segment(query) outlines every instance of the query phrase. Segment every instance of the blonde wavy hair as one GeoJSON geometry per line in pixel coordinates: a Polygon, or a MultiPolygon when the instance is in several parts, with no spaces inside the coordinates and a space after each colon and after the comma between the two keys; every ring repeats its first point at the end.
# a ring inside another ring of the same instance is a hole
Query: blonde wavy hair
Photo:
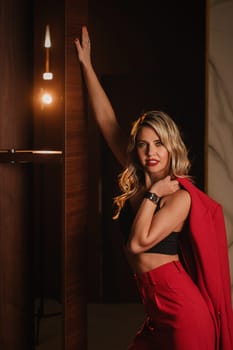
{"type": "Polygon", "coordinates": [[[161,142],[168,151],[170,163],[169,174],[172,177],[188,177],[188,173],[190,169],[190,162],[188,158],[188,151],[182,139],[179,129],[175,123],[167,114],[162,111],[149,111],[145,113],[134,122],[131,129],[127,151],[127,166],[123,172],[118,175],[118,182],[121,193],[120,195],[114,198],[115,213],[112,219],[117,219],[125,203],[125,201],[137,193],[140,188],[145,185],[144,171],[139,161],[137,153],[137,136],[140,129],[145,126],[150,127],[156,132],[159,137],[161,142]]]}

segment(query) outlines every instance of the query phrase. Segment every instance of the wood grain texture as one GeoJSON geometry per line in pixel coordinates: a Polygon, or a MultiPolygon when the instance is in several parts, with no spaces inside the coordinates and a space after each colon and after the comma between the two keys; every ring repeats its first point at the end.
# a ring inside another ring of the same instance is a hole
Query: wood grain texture
{"type": "MultiPolygon", "coordinates": [[[[0,170],[0,348],[10,350],[23,350],[32,349],[34,343],[33,334],[34,330],[33,325],[34,316],[33,314],[32,279],[32,243],[30,199],[31,169],[29,165],[4,164],[0,163],[0,170]]],[[[32,20],[32,7],[30,1],[5,0],[0,3],[0,43],[1,47],[0,66],[1,83],[0,88],[0,148],[8,149],[15,148],[31,148],[32,120],[32,106],[31,102],[32,94],[32,20]]]]}
{"type": "MultiPolygon", "coordinates": [[[[64,349],[68,350],[85,349],[87,344],[86,325],[86,281],[87,247],[86,241],[87,191],[87,135],[86,106],[80,68],[77,58],[73,40],[80,33],[81,25],[87,21],[87,1],[77,1],[67,0],[55,1],[35,0],[35,43],[41,43],[43,30],[46,24],[50,24],[52,45],[51,54],[51,70],[54,74],[54,79],[49,83],[43,82],[41,78],[44,59],[42,45],[35,47],[34,91],[35,103],[34,121],[35,133],[34,141],[36,148],[55,148],[63,150],[62,181],[57,191],[61,191],[62,223],[62,238],[61,253],[62,271],[61,280],[62,288],[64,349]],[[46,87],[55,93],[57,99],[51,108],[46,107],[42,108],[39,98],[41,87],[46,87]],[[46,11],[39,10],[46,7],[46,11]]],[[[50,181],[58,181],[55,177],[50,181]]],[[[54,234],[50,231],[50,236],[54,234]]]]}
{"type": "Polygon", "coordinates": [[[83,94],[83,88],[80,68],[77,58],[73,41],[75,37],[80,35],[81,25],[87,22],[87,1],[78,1],[70,0],[66,2],[66,31],[65,35],[66,49],[65,74],[66,78],[65,89],[66,93],[65,98],[65,163],[65,230],[64,245],[65,243],[64,262],[65,273],[64,298],[65,326],[65,350],[87,349],[87,329],[86,314],[87,292],[86,288],[87,272],[87,162],[87,127],[85,97],[83,94]]]}
{"type": "MultiPolygon", "coordinates": [[[[74,36],[78,35],[82,24],[87,22],[87,1],[26,1],[9,0],[1,2],[0,20],[1,32],[1,50],[5,54],[0,56],[0,70],[2,82],[0,89],[0,147],[4,149],[33,149],[58,149],[63,151],[64,159],[59,170],[59,176],[55,177],[53,165],[51,171],[46,170],[46,187],[55,189],[58,187],[59,208],[44,215],[44,219],[50,228],[55,216],[62,207],[61,217],[57,217],[62,233],[62,248],[60,254],[62,269],[62,294],[64,310],[64,349],[86,349],[86,261],[87,171],[87,134],[86,107],[80,70],[73,43],[74,36]],[[45,24],[51,25],[52,44],[51,55],[51,68],[55,79],[51,82],[42,81],[42,75],[44,68],[44,53],[43,46],[45,24]],[[40,97],[42,90],[48,89],[53,93],[54,103],[50,108],[41,104],[40,97]],[[32,69],[34,82],[32,91],[32,69]],[[32,121],[32,100],[34,109],[32,121]],[[34,41],[34,56],[32,46],[34,41]],[[61,182],[60,170],[62,174],[61,182]]],[[[33,348],[33,309],[31,277],[32,242],[30,214],[31,205],[36,198],[30,198],[31,174],[31,167],[27,165],[11,164],[0,164],[1,179],[0,216],[0,256],[1,260],[0,275],[0,298],[1,302],[0,315],[0,349],[16,350],[33,348]],[[10,335],[14,328],[14,338],[10,335]]],[[[57,229],[48,231],[50,243],[55,238],[57,229]]],[[[50,198],[44,198],[44,211],[50,204],[50,198]]]]}

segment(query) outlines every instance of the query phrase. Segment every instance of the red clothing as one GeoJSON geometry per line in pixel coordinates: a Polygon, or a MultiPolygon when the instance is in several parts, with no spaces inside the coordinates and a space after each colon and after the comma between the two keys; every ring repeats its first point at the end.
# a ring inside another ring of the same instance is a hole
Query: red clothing
{"type": "Polygon", "coordinates": [[[184,262],[184,266],[198,287],[208,306],[214,321],[215,325],[217,341],[217,350],[233,350],[233,314],[231,296],[231,290],[229,264],[225,224],[221,205],[212,199],[207,195],[192,184],[190,180],[183,178],[177,178],[181,185],[189,192],[191,197],[191,207],[189,221],[189,234],[181,236],[181,242],[180,246],[184,262]]]}
{"type": "Polygon", "coordinates": [[[134,274],[146,313],[146,320],[143,325],[134,338],[132,344],[126,349],[131,350],[216,350],[215,341],[215,329],[213,321],[207,305],[197,286],[193,282],[189,275],[179,261],[173,261],[160,266],[147,272],[134,274]]]}

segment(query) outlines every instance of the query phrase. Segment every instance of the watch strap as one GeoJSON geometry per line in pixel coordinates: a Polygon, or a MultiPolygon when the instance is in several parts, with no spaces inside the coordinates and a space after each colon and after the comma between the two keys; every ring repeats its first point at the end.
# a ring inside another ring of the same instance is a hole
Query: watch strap
{"type": "Polygon", "coordinates": [[[159,196],[152,192],[147,191],[146,193],[145,191],[144,198],[148,199],[154,203],[154,204],[158,205],[160,198],[159,196]]]}

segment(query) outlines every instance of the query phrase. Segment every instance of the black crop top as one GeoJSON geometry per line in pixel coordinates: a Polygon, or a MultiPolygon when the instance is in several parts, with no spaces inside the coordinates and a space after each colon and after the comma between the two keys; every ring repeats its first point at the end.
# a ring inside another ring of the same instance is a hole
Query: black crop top
{"type": "MultiPolygon", "coordinates": [[[[170,255],[174,255],[178,254],[178,233],[176,232],[171,232],[171,233],[158,243],[145,252],[150,253],[157,253],[170,255]]],[[[131,206],[129,200],[127,200],[124,206],[121,211],[119,218],[120,229],[121,229],[124,239],[124,243],[126,244],[129,237],[129,235],[134,218],[134,214],[131,206]]],[[[160,210],[159,204],[156,209],[156,210],[160,210]]]]}

